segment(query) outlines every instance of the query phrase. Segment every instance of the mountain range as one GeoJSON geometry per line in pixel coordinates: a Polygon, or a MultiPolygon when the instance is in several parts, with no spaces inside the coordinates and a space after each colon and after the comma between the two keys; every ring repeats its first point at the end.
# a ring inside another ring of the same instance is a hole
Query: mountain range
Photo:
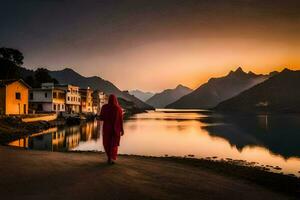
{"type": "Polygon", "coordinates": [[[202,85],[192,92],[182,97],[178,100],[166,106],[166,108],[192,108],[207,109],[212,108],[216,106],[221,102],[237,95],[241,92],[250,88],[266,80],[270,77],[277,73],[273,72],[267,75],[259,75],[252,72],[245,73],[241,67],[240,67],[234,71],[230,71],[228,75],[218,78],[212,78],[206,83],[202,85]]]}
{"type": "MultiPolygon", "coordinates": [[[[187,87],[180,85],[173,89],[168,89],[154,95],[145,102],[134,96],[133,93],[140,93],[140,98],[146,98],[146,95],[152,94],[134,90],[131,95],[128,91],[122,91],[116,87],[113,83],[96,76],[89,77],[85,77],[69,68],[57,71],[48,71],[49,75],[57,80],[61,83],[78,85],[83,88],[90,87],[96,90],[100,90],[108,94],[114,94],[118,97],[134,104],[130,107],[141,109],[165,108],[201,108],[206,109],[213,108],[218,111],[229,112],[300,112],[300,93],[297,87],[300,83],[300,71],[293,71],[285,68],[282,72],[273,72],[267,75],[255,74],[252,72],[245,73],[241,67],[225,76],[218,78],[212,78],[206,83],[202,85],[194,91],[187,87]]],[[[24,68],[20,69],[22,77],[32,76],[35,71],[24,68]]]]}
{"type": "MultiPolygon", "coordinates": [[[[81,75],[73,70],[69,68],[64,68],[66,69],[55,71],[48,71],[48,72],[51,77],[56,79],[59,83],[64,84],[73,84],[78,86],[82,88],[85,88],[90,87],[95,90],[99,90],[104,92],[107,94],[114,94],[118,97],[134,103],[137,108],[142,109],[154,109],[152,108],[154,107],[150,106],[134,96],[129,94],[128,92],[123,92],[119,89],[112,83],[97,76],[87,77],[85,77],[81,75]]],[[[22,77],[32,76],[35,72],[33,70],[29,70],[25,68],[21,68],[20,72],[22,77]]]]}
{"type": "Polygon", "coordinates": [[[193,90],[187,87],[180,84],[176,88],[172,89],[167,89],[159,93],[157,93],[145,102],[148,104],[156,108],[163,108],[167,105],[174,102],[183,96],[188,94],[192,92],[193,90]]]}
{"type": "Polygon", "coordinates": [[[146,101],[154,95],[156,93],[148,92],[144,92],[140,90],[131,90],[128,92],[132,95],[133,95],[139,99],[145,102],[146,101]]]}
{"type": "Polygon", "coordinates": [[[250,112],[300,112],[300,91],[298,87],[300,84],[300,71],[293,71],[288,69],[284,69],[283,71],[263,82],[243,92],[238,95],[223,102],[218,105],[215,109],[219,111],[250,112]]]}

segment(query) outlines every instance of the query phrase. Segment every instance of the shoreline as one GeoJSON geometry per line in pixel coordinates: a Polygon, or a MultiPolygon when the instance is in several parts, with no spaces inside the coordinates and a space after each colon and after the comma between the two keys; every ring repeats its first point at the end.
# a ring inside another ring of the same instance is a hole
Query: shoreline
{"type": "MultiPolygon", "coordinates": [[[[262,186],[274,191],[281,193],[290,195],[300,197],[300,167],[299,170],[299,176],[292,174],[285,174],[278,169],[278,166],[271,166],[269,165],[265,166],[255,162],[248,162],[244,160],[224,159],[217,159],[217,157],[197,158],[190,155],[182,157],[178,156],[151,156],[131,154],[118,154],[118,156],[131,158],[148,159],[156,161],[164,162],[169,161],[182,164],[189,166],[198,167],[202,169],[208,170],[218,174],[245,180],[262,186]],[[271,171],[270,168],[277,169],[278,172],[271,171]],[[281,187],[283,183],[285,187],[281,187]]],[[[62,153],[75,153],[82,154],[86,153],[105,154],[105,152],[99,151],[80,151],[77,150],[73,151],[67,151],[62,153]]]]}
{"type": "Polygon", "coordinates": [[[58,120],[48,121],[25,122],[22,122],[22,120],[18,118],[9,117],[0,119],[0,144],[4,145],[5,144],[12,140],[14,140],[25,136],[29,136],[35,133],[41,132],[56,126],[58,126],[61,124],[58,120]]]}
{"type": "MultiPolygon", "coordinates": [[[[80,122],[76,119],[77,120],[68,121],[68,119],[64,117],[58,117],[54,120],[49,121],[37,120],[39,121],[26,122],[22,121],[22,118],[17,116],[6,116],[0,118],[0,145],[5,145],[11,141],[21,138],[25,136],[30,136],[34,134],[39,132],[46,131],[54,127],[63,127],[68,126],[81,125],[92,121],[97,120],[95,116],[91,117],[91,115],[85,115],[86,118],[84,120],[80,120],[80,122]],[[77,123],[71,123],[75,121],[77,123]]],[[[134,110],[132,109],[128,109],[124,116],[125,121],[129,119],[133,115],[141,113],[146,112],[146,110],[140,109],[134,110]]]]}
{"type": "MultiPolygon", "coordinates": [[[[239,199],[243,194],[235,195],[242,191],[252,194],[246,194],[245,199],[249,199],[265,195],[266,198],[285,199],[300,197],[300,179],[295,177],[264,171],[260,169],[249,166],[241,166],[228,162],[203,159],[168,157],[160,157],[129,155],[119,155],[116,166],[107,166],[106,161],[105,153],[76,151],[66,152],[51,152],[30,150],[26,150],[14,147],[0,146],[0,158],[2,165],[0,165],[1,170],[0,175],[1,181],[0,186],[0,190],[2,194],[12,195],[5,192],[3,188],[13,187],[14,195],[20,194],[24,186],[23,178],[30,186],[26,186],[29,193],[38,193],[44,197],[45,194],[40,193],[43,189],[39,192],[40,184],[48,190],[52,185],[48,182],[48,178],[55,182],[68,178],[74,179],[80,183],[70,182],[71,185],[84,184],[81,190],[84,191],[89,190],[89,186],[94,184],[98,187],[105,187],[103,181],[100,177],[104,176],[109,180],[103,179],[109,182],[116,181],[114,188],[117,192],[120,190],[127,194],[121,194],[120,198],[129,194],[132,188],[123,189],[130,186],[124,186],[124,181],[129,184],[133,181],[142,193],[142,196],[138,195],[130,196],[130,199],[136,199],[148,197],[157,193],[164,193],[149,199],[156,199],[162,195],[169,195],[170,192],[179,192],[179,195],[187,195],[185,199],[198,199],[198,194],[202,193],[208,195],[209,199],[214,195],[221,197],[230,197],[233,199],[239,199]],[[206,189],[206,185],[196,184],[201,182],[214,185],[216,188],[210,187],[206,189]],[[164,184],[164,190],[158,192],[159,188],[155,187],[164,184]],[[212,190],[217,190],[215,194],[207,194],[212,190]],[[186,193],[182,190],[192,191],[191,193],[186,193]],[[174,191],[178,186],[180,191],[174,191]],[[113,176],[111,181],[109,175],[113,176]],[[81,177],[81,173],[86,174],[81,177]],[[35,183],[35,178],[39,179],[35,183]],[[39,174],[38,177],[33,174],[39,174]],[[99,178],[93,178],[99,176],[99,178]]],[[[179,199],[183,196],[170,196],[162,199],[179,199]]],[[[104,195],[96,189],[95,191],[89,191],[95,195],[104,195]]],[[[59,190],[52,190],[54,194],[59,193],[59,190]]],[[[59,187],[65,187],[63,184],[59,187]]],[[[51,195],[47,198],[51,199],[51,195]]]]}
{"type": "Polygon", "coordinates": [[[59,117],[54,120],[49,121],[45,121],[41,120],[29,122],[25,122],[19,117],[14,117],[7,116],[3,118],[0,118],[0,145],[5,145],[11,141],[14,140],[24,137],[33,135],[37,133],[43,132],[55,127],[60,127],[58,128],[69,126],[77,125],[81,125],[92,121],[96,119],[92,118],[89,118],[89,116],[85,119],[75,123],[69,123],[68,119],[63,117],[59,117]]]}

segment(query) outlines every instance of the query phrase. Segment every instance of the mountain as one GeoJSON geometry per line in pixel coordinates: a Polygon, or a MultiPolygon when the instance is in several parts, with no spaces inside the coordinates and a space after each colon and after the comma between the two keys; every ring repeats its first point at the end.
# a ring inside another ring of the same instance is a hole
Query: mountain
{"type": "Polygon", "coordinates": [[[125,99],[125,100],[133,102],[138,108],[143,109],[153,109],[153,108],[137,98],[127,92],[123,92],[118,89],[115,85],[108,81],[96,76],[89,77],[85,77],[81,75],[73,70],[69,68],[67,68],[62,70],[56,71],[49,71],[50,76],[51,76],[56,79],[59,83],[66,84],[72,84],[77,85],[83,88],[91,87],[92,89],[96,90],[100,90],[106,93],[107,94],[114,94],[118,97],[125,99]]]}
{"type": "Polygon", "coordinates": [[[146,103],[156,108],[163,108],[167,105],[177,100],[183,96],[193,91],[189,88],[182,85],[178,85],[176,88],[172,89],[168,89],[156,94],[146,101],[146,103]]]}
{"type": "Polygon", "coordinates": [[[220,111],[249,112],[300,112],[300,91],[298,87],[300,84],[300,71],[294,71],[287,69],[263,82],[245,91],[238,95],[219,104],[215,109],[220,111]]]}
{"type": "Polygon", "coordinates": [[[132,90],[128,92],[132,95],[133,95],[139,99],[145,102],[146,101],[154,95],[154,93],[150,92],[145,92],[138,90],[132,90]]]}
{"type": "Polygon", "coordinates": [[[35,71],[33,70],[28,69],[24,67],[19,67],[19,69],[18,69],[21,76],[21,78],[25,79],[26,77],[30,76],[34,76],[35,71]]]}
{"type": "Polygon", "coordinates": [[[206,109],[215,107],[219,103],[234,96],[247,89],[264,81],[275,73],[271,73],[268,75],[258,75],[251,72],[247,73],[243,71],[243,70],[240,66],[236,71],[232,71],[226,76],[218,78],[212,78],[206,83],[202,85],[198,88],[189,94],[184,96],[177,101],[173,103],[168,105],[167,108],[195,108],[206,109]]]}

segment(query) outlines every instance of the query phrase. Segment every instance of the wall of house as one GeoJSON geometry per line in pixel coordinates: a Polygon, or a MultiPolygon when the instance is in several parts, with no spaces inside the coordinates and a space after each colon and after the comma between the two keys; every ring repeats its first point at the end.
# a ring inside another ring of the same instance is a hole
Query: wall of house
{"type": "Polygon", "coordinates": [[[51,103],[43,103],[42,105],[43,111],[48,112],[52,112],[53,110],[53,104],[51,103]]]}
{"type": "Polygon", "coordinates": [[[52,90],[33,90],[29,92],[33,94],[33,99],[30,99],[30,102],[52,102],[52,90]]]}
{"type": "Polygon", "coordinates": [[[93,100],[92,97],[92,91],[90,90],[89,89],[87,93],[86,104],[86,112],[90,112],[89,113],[93,111],[92,106],[93,101],[91,100],[93,100]]]}
{"type": "Polygon", "coordinates": [[[104,92],[96,91],[94,92],[93,92],[92,96],[93,112],[96,114],[100,114],[102,106],[108,103],[108,97],[104,92]]]}
{"type": "Polygon", "coordinates": [[[37,111],[41,111],[41,110],[37,109],[40,107],[37,105],[42,105],[42,112],[43,111],[46,112],[65,112],[65,93],[63,90],[55,89],[54,89],[50,88],[52,89],[34,89],[29,92],[32,93],[32,98],[28,101],[30,101],[31,108],[37,110],[37,111]]]}
{"type": "Polygon", "coordinates": [[[66,104],[76,105],[80,105],[81,104],[81,100],[79,92],[79,87],[75,86],[73,86],[69,85],[67,89],[66,100],[66,104]]]}
{"type": "MultiPolygon", "coordinates": [[[[56,98],[53,98],[53,111],[60,112],[65,112],[66,107],[65,104],[66,99],[65,99],[66,97],[65,92],[60,90],[53,90],[53,93],[56,93],[56,98]],[[54,106],[55,104],[56,109],[55,111],[54,106]]],[[[53,97],[55,96],[54,94],[53,97]]]]}
{"type": "Polygon", "coordinates": [[[81,101],[81,112],[86,113],[92,113],[93,111],[93,99],[92,95],[93,91],[90,89],[80,89],[81,101]]]}
{"type": "Polygon", "coordinates": [[[80,112],[81,98],[81,96],[79,92],[79,87],[77,86],[68,85],[64,86],[59,86],[58,84],[57,88],[60,89],[64,90],[66,92],[65,105],[66,103],[65,110],[65,111],[69,113],[73,112],[78,113],[80,112]]]}
{"type": "Polygon", "coordinates": [[[10,114],[27,114],[28,112],[28,99],[29,91],[27,87],[21,83],[17,81],[18,82],[15,82],[6,86],[6,103],[5,114],[9,115],[10,114]],[[21,99],[16,99],[16,94],[18,91],[21,95],[21,99]]]}

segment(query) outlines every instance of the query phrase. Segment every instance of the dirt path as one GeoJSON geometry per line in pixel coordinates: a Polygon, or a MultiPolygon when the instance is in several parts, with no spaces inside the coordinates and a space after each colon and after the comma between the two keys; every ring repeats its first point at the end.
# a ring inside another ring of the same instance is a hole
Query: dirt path
{"type": "Polygon", "coordinates": [[[117,164],[109,167],[105,162],[105,158],[104,154],[92,153],[53,153],[37,151],[28,151],[7,147],[0,146],[0,199],[108,199],[179,199],[183,200],[188,199],[286,199],[285,197],[261,187],[245,181],[223,176],[191,166],[170,161],[159,161],[154,159],[130,156],[120,156],[117,164]]]}

